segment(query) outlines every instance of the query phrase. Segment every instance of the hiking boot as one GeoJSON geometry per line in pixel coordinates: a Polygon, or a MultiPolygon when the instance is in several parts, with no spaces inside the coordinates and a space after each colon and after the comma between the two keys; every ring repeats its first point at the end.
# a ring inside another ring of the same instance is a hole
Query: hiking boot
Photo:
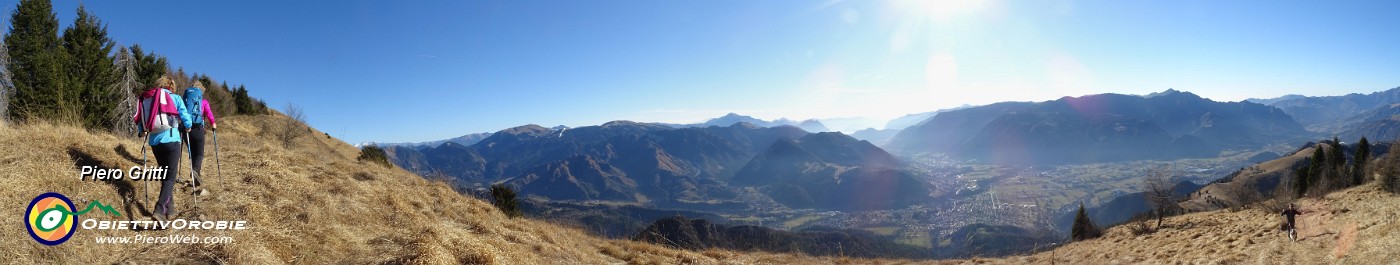
{"type": "Polygon", "coordinates": [[[210,195],[212,193],[208,190],[203,188],[199,188],[192,193],[196,196],[201,196],[201,197],[210,195]]]}

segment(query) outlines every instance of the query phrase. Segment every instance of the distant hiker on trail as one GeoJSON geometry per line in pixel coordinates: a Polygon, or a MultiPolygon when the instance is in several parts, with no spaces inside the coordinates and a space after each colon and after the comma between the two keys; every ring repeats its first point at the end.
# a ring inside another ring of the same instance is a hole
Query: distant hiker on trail
{"type": "Polygon", "coordinates": [[[1296,227],[1295,216],[1303,213],[1297,209],[1295,204],[1290,204],[1288,208],[1282,211],[1281,215],[1285,216],[1286,220],[1285,229],[1289,234],[1290,239],[1296,241],[1296,227]]]}
{"type": "MultiPolygon", "coordinates": [[[[186,89],[184,93],[184,107],[191,112],[192,120],[188,132],[188,143],[190,151],[191,165],[194,172],[198,177],[194,179],[192,183],[194,187],[202,187],[202,163],[204,156],[206,134],[205,129],[207,124],[209,130],[216,130],[217,124],[215,120],[215,116],[210,106],[203,96],[204,84],[200,81],[195,81],[192,87],[186,89]]],[[[207,191],[200,189],[195,193],[200,196],[207,191]]]]}
{"type": "Polygon", "coordinates": [[[191,117],[190,112],[186,110],[182,97],[171,92],[169,88],[174,87],[174,82],[167,76],[163,76],[156,82],[157,86],[142,93],[140,97],[141,106],[133,118],[142,134],[146,136],[159,166],[166,167],[167,177],[161,182],[159,196],[151,216],[158,221],[167,221],[174,212],[173,191],[178,173],[181,150],[181,136],[178,128],[191,128],[191,117]]]}

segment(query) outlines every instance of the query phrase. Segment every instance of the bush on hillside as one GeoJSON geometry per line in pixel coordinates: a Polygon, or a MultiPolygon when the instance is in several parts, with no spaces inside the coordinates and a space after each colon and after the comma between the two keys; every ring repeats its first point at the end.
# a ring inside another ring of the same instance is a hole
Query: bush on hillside
{"type": "Polygon", "coordinates": [[[1140,235],[1149,234],[1156,231],[1152,229],[1148,222],[1149,220],[1153,219],[1151,213],[1144,213],[1133,216],[1125,225],[1133,235],[1140,235]]]}
{"type": "Polygon", "coordinates": [[[493,200],[493,204],[500,210],[509,217],[513,218],[521,216],[522,214],[518,204],[515,191],[503,184],[496,184],[491,186],[490,191],[493,200]]]}
{"type": "Polygon", "coordinates": [[[294,104],[289,103],[285,106],[284,113],[288,118],[275,132],[276,137],[284,147],[291,147],[299,137],[311,130],[305,125],[305,115],[301,108],[294,104]]]}
{"type": "Polygon", "coordinates": [[[1378,183],[1383,189],[1392,193],[1400,194],[1400,152],[1400,144],[1396,144],[1392,143],[1389,148],[1389,152],[1381,162],[1376,165],[1375,171],[1379,176],[1378,183]]]}
{"type": "Polygon", "coordinates": [[[381,148],[375,145],[369,145],[361,148],[361,151],[356,160],[374,163],[386,167],[392,168],[392,164],[388,160],[386,152],[381,148]]]}
{"type": "MultiPolygon", "coordinates": [[[[1400,174],[1393,170],[1386,173],[1382,173],[1380,180],[1380,184],[1383,189],[1391,193],[1400,194],[1400,174]]],[[[1394,165],[1390,166],[1394,168],[1394,165]]]]}

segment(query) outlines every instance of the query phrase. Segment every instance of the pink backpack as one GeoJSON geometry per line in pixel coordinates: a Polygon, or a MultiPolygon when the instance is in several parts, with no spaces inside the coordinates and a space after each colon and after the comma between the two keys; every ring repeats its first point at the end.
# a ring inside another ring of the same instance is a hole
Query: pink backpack
{"type": "Polygon", "coordinates": [[[167,89],[157,88],[152,88],[142,93],[140,98],[141,106],[137,113],[133,118],[139,125],[140,132],[150,132],[156,134],[162,133],[170,129],[178,126],[179,117],[178,106],[174,105],[179,103],[174,101],[167,89]]]}

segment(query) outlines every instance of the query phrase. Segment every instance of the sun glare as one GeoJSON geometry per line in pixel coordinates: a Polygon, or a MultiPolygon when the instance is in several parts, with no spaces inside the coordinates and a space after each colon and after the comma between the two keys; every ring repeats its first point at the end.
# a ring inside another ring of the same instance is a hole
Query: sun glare
{"type": "Polygon", "coordinates": [[[892,3],[896,10],[906,14],[936,21],[946,21],[958,16],[978,13],[987,6],[987,0],[895,0],[892,3]]]}

